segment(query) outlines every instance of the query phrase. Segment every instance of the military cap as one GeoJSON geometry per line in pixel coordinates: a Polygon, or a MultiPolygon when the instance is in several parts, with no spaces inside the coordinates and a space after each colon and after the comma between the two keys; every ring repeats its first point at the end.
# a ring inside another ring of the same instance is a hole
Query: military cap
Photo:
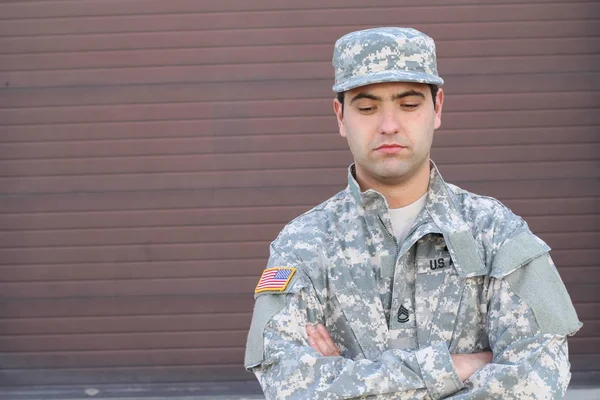
{"type": "Polygon", "coordinates": [[[443,80],[438,76],[435,49],[435,44],[432,38],[417,30],[410,28],[388,27],[382,27],[352,32],[347,34],[336,41],[334,51],[332,63],[335,70],[335,83],[332,90],[337,93],[358,87],[375,83],[388,82],[418,82],[439,85],[443,85],[443,80]]]}

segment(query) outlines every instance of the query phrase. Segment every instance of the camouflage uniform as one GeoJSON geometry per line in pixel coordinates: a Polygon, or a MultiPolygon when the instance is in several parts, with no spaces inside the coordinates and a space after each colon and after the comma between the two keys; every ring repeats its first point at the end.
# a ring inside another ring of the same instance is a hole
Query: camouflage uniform
{"type": "Polygon", "coordinates": [[[381,399],[555,399],[563,396],[570,378],[566,336],[575,333],[581,325],[544,242],[532,234],[524,221],[494,199],[476,195],[444,182],[432,162],[426,204],[403,243],[398,243],[393,234],[387,203],[383,195],[373,190],[361,192],[351,166],[346,189],[288,224],[271,245],[268,268],[292,268],[296,271],[282,291],[267,290],[256,293],[254,314],[247,345],[245,367],[255,372],[267,399],[339,399],[358,398],[381,399]],[[481,352],[485,350],[493,351],[493,360],[463,383],[454,368],[450,354],[481,352]],[[342,353],[341,357],[323,357],[309,346],[305,326],[314,323],[323,324],[342,353]]]}

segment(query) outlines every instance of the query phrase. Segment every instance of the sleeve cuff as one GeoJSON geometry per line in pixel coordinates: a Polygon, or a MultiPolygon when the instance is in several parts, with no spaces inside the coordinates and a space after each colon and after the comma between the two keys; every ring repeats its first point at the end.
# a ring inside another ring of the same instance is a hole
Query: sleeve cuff
{"type": "Polygon", "coordinates": [[[416,357],[421,370],[421,374],[430,395],[434,400],[444,398],[456,392],[465,386],[460,379],[455,369],[449,352],[445,343],[441,342],[437,342],[416,352],[416,357]]]}

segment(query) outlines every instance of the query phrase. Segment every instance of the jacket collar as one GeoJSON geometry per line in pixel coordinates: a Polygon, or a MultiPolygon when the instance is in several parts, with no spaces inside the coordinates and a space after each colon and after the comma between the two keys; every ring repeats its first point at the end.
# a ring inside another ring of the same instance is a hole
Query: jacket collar
{"type": "MultiPolygon", "coordinates": [[[[483,274],[486,270],[481,253],[473,236],[471,228],[465,219],[465,210],[461,207],[462,203],[458,197],[450,188],[443,179],[434,162],[430,160],[431,172],[425,208],[427,215],[439,229],[445,240],[459,274],[465,277],[483,274]]],[[[383,221],[389,221],[388,204],[384,196],[375,190],[371,189],[361,193],[360,187],[355,178],[355,167],[353,163],[348,169],[348,191],[356,203],[368,213],[374,212],[381,216],[383,221]]]]}
{"type": "MultiPolygon", "coordinates": [[[[381,213],[387,212],[389,208],[388,204],[384,196],[379,192],[373,189],[369,189],[363,192],[361,190],[356,178],[356,173],[355,164],[352,164],[348,169],[348,189],[351,195],[358,204],[368,211],[377,211],[381,213]]],[[[430,198],[437,198],[436,193],[447,193],[448,191],[446,184],[442,178],[434,162],[430,160],[430,179],[428,193],[428,204],[430,198]]]]}
{"type": "Polygon", "coordinates": [[[348,169],[348,189],[351,195],[358,204],[367,211],[378,211],[383,212],[389,208],[385,197],[380,193],[373,189],[369,189],[362,193],[358,183],[355,177],[356,175],[355,164],[352,164],[348,169]]]}

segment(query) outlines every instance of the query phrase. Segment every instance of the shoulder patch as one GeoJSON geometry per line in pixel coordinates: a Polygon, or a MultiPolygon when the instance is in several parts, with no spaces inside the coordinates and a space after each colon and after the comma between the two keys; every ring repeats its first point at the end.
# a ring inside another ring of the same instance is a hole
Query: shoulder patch
{"type": "Polygon", "coordinates": [[[526,230],[508,239],[498,250],[492,262],[492,270],[490,276],[498,279],[502,279],[528,263],[549,252],[550,248],[548,245],[528,230],[526,230]]]}
{"type": "Polygon", "coordinates": [[[285,290],[289,284],[297,268],[289,267],[274,267],[272,268],[268,268],[264,270],[255,289],[255,294],[267,291],[276,292],[281,292],[285,290]]]}
{"type": "Polygon", "coordinates": [[[523,300],[532,310],[541,331],[545,333],[564,335],[574,335],[582,325],[573,306],[569,295],[550,256],[546,254],[535,259],[525,266],[514,271],[505,278],[512,291],[523,300]]]}

